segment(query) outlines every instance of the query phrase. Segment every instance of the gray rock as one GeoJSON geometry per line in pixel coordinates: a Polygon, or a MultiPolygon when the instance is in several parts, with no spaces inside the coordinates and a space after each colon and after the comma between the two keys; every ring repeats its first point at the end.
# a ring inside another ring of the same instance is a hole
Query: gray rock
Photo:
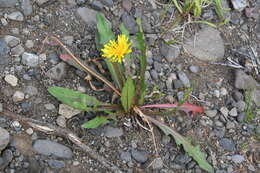
{"type": "Polygon", "coordinates": [[[56,120],[56,123],[61,127],[66,127],[66,118],[63,116],[58,116],[56,120]]]}
{"type": "Polygon", "coordinates": [[[208,117],[213,118],[216,116],[217,112],[217,110],[206,110],[205,113],[208,117]]]}
{"type": "Polygon", "coordinates": [[[2,150],[6,148],[9,143],[10,139],[10,136],[8,131],[0,127],[0,152],[1,154],[2,150]]]}
{"type": "MultiPolygon", "coordinates": [[[[50,0],[36,0],[37,5],[41,6],[48,2],[50,0]]],[[[54,1],[56,0],[51,0],[54,1]]]]}
{"type": "Polygon", "coordinates": [[[231,0],[233,6],[235,10],[237,10],[241,12],[242,11],[246,8],[247,4],[247,0],[231,0]]]}
{"type": "MultiPolygon", "coordinates": [[[[96,17],[97,11],[94,10],[86,7],[81,7],[77,9],[77,14],[88,26],[92,27],[96,27],[97,21],[96,22],[96,17]]],[[[111,23],[106,19],[105,19],[107,23],[111,26],[111,23]]]]}
{"type": "Polygon", "coordinates": [[[22,56],[22,62],[23,64],[28,66],[31,67],[36,67],[38,65],[39,61],[39,57],[37,55],[30,53],[24,52],[22,56]]]}
{"type": "Polygon", "coordinates": [[[76,115],[77,115],[82,112],[78,109],[75,109],[69,106],[64,104],[60,104],[59,107],[59,111],[58,113],[63,116],[67,119],[69,119],[76,115]]]}
{"type": "Polygon", "coordinates": [[[126,162],[130,162],[132,160],[131,155],[131,153],[127,151],[128,152],[121,152],[120,156],[121,160],[122,160],[126,162]]]}
{"type": "Polygon", "coordinates": [[[23,101],[25,96],[23,92],[19,91],[16,91],[13,96],[12,98],[15,103],[18,102],[19,102],[23,101]]]}
{"type": "Polygon", "coordinates": [[[19,56],[23,54],[25,50],[21,44],[20,44],[15,47],[11,49],[11,55],[14,56],[19,56]]]}
{"type": "Polygon", "coordinates": [[[99,1],[97,0],[95,0],[90,3],[92,4],[90,4],[93,9],[98,10],[102,10],[104,8],[103,4],[99,1]]]}
{"type": "Polygon", "coordinates": [[[20,11],[15,11],[17,12],[13,12],[9,14],[8,13],[8,17],[7,15],[8,19],[16,21],[23,21],[24,20],[24,16],[23,15],[20,11]]]}
{"type": "Polygon", "coordinates": [[[63,145],[56,142],[55,142],[48,140],[36,140],[34,144],[33,143],[33,148],[40,154],[48,156],[52,156],[50,155],[63,159],[71,159],[73,155],[71,149],[63,145]]]}
{"type": "Polygon", "coordinates": [[[123,130],[119,128],[115,128],[110,126],[105,126],[103,130],[104,134],[104,136],[109,137],[118,137],[123,135],[123,130]]]}
{"type": "Polygon", "coordinates": [[[159,48],[160,50],[160,52],[165,58],[168,62],[173,62],[180,54],[180,48],[177,46],[170,46],[163,43],[161,43],[159,48]]]}
{"type": "Polygon", "coordinates": [[[157,170],[158,169],[162,169],[163,167],[163,160],[161,158],[157,158],[153,160],[155,161],[152,162],[152,169],[157,170]]]}
{"type": "Polygon", "coordinates": [[[198,73],[200,69],[199,68],[199,67],[195,65],[191,65],[190,67],[189,65],[189,70],[194,73],[198,73]]]}
{"type": "Polygon", "coordinates": [[[216,130],[215,128],[213,132],[214,136],[215,136],[219,138],[223,138],[225,134],[225,130],[226,132],[225,128],[216,128],[216,130]]]}
{"type": "Polygon", "coordinates": [[[2,153],[2,157],[0,157],[0,170],[4,170],[9,164],[12,160],[13,158],[13,154],[11,150],[7,149],[3,151],[5,152],[2,153]]]}
{"type": "Polygon", "coordinates": [[[226,88],[221,88],[220,90],[220,94],[221,96],[225,96],[228,95],[228,92],[226,88]]]}
{"type": "Polygon", "coordinates": [[[247,75],[246,73],[241,70],[236,70],[235,75],[235,87],[238,89],[248,90],[256,88],[258,84],[257,83],[252,76],[247,75]]]}
{"type": "Polygon", "coordinates": [[[220,91],[218,90],[214,90],[214,96],[218,98],[220,97],[220,91]]]}
{"type": "Polygon", "coordinates": [[[256,135],[258,135],[259,137],[260,133],[260,125],[258,125],[255,130],[256,131],[256,135]]]}
{"type": "Polygon", "coordinates": [[[17,3],[19,1],[15,0],[0,0],[0,5],[1,9],[3,7],[14,7],[17,3]]]}
{"type": "MultiPolygon", "coordinates": [[[[4,104],[0,103],[0,112],[3,112],[3,105],[4,104]]],[[[1,120],[0,118],[0,122],[1,124],[1,120]]]]}
{"type": "Polygon", "coordinates": [[[30,97],[33,96],[37,95],[38,93],[38,89],[35,87],[31,85],[27,86],[26,86],[24,90],[24,93],[30,96],[30,97]]]}
{"type": "Polygon", "coordinates": [[[229,129],[234,129],[235,127],[235,123],[234,122],[228,121],[226,125],[226,128],[229,129]]]}
{"type": "Polygon", "coordinates": [[[226,118],[228,116],[229,112],[228,108],[226,107],[222,107],[221,106],[220,111],[226,118]]]}
{"type": "Polygon", "coordinates": [[[147,161],[148,157],[148,153],[144,151],[133,149],[132,148],[131,153],[132,157],[138,162],[141,163],[145,163],[147,161]]]}
{"type": "Polygon", "coordinates": [[[235,105],[238,111],[239,112],[243,112],[244,111],[246,107],[246,103],[244,101],[240,100],[241,101],[238,101],[235,105]]]}
{"type": "Polygon", "coordinates": [[[55,169],[60,169],[65,167],[65,163],[63,161],[57,160],[47,160],[48,165],[52,168],[55,169]]]}
{"type": "MultiPolygon", "coordinates": [[[[248,167],[249,170],[253,172],[257,171],[256,170],[255,167],[251,164],[249,164],[248,167]]],[[[258,165],[258,167],[259,167],[259,166],[258,165]]]]}
{"type": "Polygon", "coordinates": [[[4,40],[0,40],[0,69],[1,71],[1,67],[2,65],[6,65],[10,62],[11,58],[10,60],[9,55],[8,53],[10,52],[10,49],[7,44],[4,40]]]}
{"type": "Polygon", "coordinates": [[[53,104],[49,103],[50,104],[46,104],[44,105],[45,109],[50,110],[55,110],[55,106],[53,104]]]}
{"type": "Polygon", "coordinates": [[[233,117],[236,117],[238,115],[237,110],[237,108],[236,107],[232,108],[229,112],[229,115],[233,117]]]}
{"type": "Polygon", "coordinates": [[[174,88],[176,89],[183,88],[183,83],[179,80],[173,80],[174,88]]]}
{"type": "Polygon", "coordinates": [[[256,105],[258,108],[260,105],[260,90],[254,89],[251,94],[251,98],[252,100],[256,105]]]}
{"type": "Polygon", "coordinates": [[[60,62],[60,63],[56,65],[49,70],[47,71],[46,76],[47,76],[52,79],[60,81],[61,80],[66,76],[67,72],[67,64],[63,63],[65,62],[60,62]]]}
{"type": "Polygon", "coordinates": [[[156,70],[152,69],[150,72],[152,79],[154,79],[156,82],[158,79],[158,74],[156,70]]]}
{"type": "Polygon", "coordinates": [[[237,155],[233,155],[231,156],[231,160],[235,163],[239,164],[243,162],[244,160],[245,162],[245,160],[244,156],[236,154],[237,155]]]}
{"type": "Polygon", "coordinates": [[[21,0],[21,7],[24,15],[27,16],[31,15],[33,10],[33,8],[30,0],[21,0]]]}
{"type": "Polygon", "coordinates": [[[180,154],[178,155],[177,155],[174,161],[178,164],[183,165],[184,165],[191,161],[192,160],[191,157],[190,157],[186,154],[180,154]]]}
{"type": "Polygon", "coordinates": [[[232,95],[235,100],[238,101],[245,99],[244,98],[243,94],[240,92],[236,90],[237,91],[234,91],[233,95],[232,95]]]}
{"type": "Polygon", "coordinates": [[[34,47],[34,42],[31,40],[27,40],[25,44],[26,47],[30,49],[34,47]]]}
{"type": "Polygon", "coordinates": [[[217,127],[223,127],[223,123],[221,121],[217,120],[216,119],[215,124],[217,127]]]}
{"type": "Polygon", "coordinates": [[[218,30],[214,29],[211,27],[207,27],[202,30],[196,35],[196,39],[194,42],[194,37],[191,38],[185,41],[184,45],[184,49],[190,54],[201,60],[208,61],[216,61],[222,59],[224,56],[224,43],[220,35],[220,33],[218,30]]]}
{"type": "Polygon", "coordinates": [[[135,34],[138,30],[138,28],[134,18],[128,14],[127,13],[123,13],[121,17],[121,19],[124,25],[128,30],[130,33],[131,34],[135,34]]]}
{"type": "Polygon", "coordinates": [[[182,72],[178,72],[178,76],[180,80],[183,84],[184,86],[188,88],[191,87],[190,81],[186,74],[187,73],[182,72]]]}
{"type": "Polygon", "coordinates": [[[7,34],[4,38],[5,42],[11,47],[13,48],[14,47],[21,43],[20,38],[14,36],[8,35],[7,34]]]}
{"type": "Polygon", "coordinates": [[[241,113],[237,116],[237,120],[239,123],[243,123],[245,119],[245,113],[243,112],[241,113]]]}
{"type": "Polygon", "coordinates": [[[230,151],[231,152],[235,150],[235,143],[233,142],[234,141],[226,138],[223,138],[219,140],[219,143],[221,147],[227,151],[230,151]]]}
{"type": "Polygon", "coordinates": [[[113,5],[113,0],[100,0],[102,3],[108,7],[112,7],[114,4],[113,5]]]}
{"type": "Polygon", "coordinates": [[[17,77],[13,75],[9,75],[11,74],[7,75],[6,75],[4,79],[6,79],[4,80],[12,86],[15,87],[17,85],[18,81],[17,77]]]}

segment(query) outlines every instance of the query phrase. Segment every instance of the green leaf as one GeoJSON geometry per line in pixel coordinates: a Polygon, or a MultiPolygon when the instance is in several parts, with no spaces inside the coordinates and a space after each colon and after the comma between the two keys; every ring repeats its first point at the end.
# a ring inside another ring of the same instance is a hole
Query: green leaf
{"type": "Polygon", "coordinates": [[[122,90],[121,97],[121,102],[123,107],[125,111],[129,111],[133,104],[133,99],[135,95],[135,87],[133,79],[129,76],[126,81],[122,90]]]}
{"type": "Polygon", "coordinates": [[[96,128],[103,125],[107,124],[109,122],[108,117],[104,116],[98,116],[93,119],[89,121],[88,121],[81,126],[84,128],[89,128],[91,129],[96,128]]]}
{"type": "Polygon", "coordinates": [[[130,34],[129,32],[124,25],[125,24],[120,24],[119,28],[121,32],[121,33],[125,35],[129,38],[130,34]]]}
{"type": "Polygon", "coordinates": [[[84,94],[78,91],[74,91],[70,89],[66,88],[58,87],[50,87],[49,89],[48,87],[48,92],[55,97],[60,101],[65,104],[77,109],[85,111],[96,111],[96,107],[99,106],[103,105],[107,105],[107,103],[104,103],[99,101],[94,97],[84,94]]]}
{"type": "Polygon", "coordinates": [[[137,44],[137,48],[141,51],[141,55],[139,57],[138,55],[140,62],[140,70],[139,77],[140,75],[140,80],[137,85],[138,87],[137,92],[139,93],[137,94],[138,100],[138,104],[143,104],[144,102],[144,98],[146,89],[145,78],[145,73],[147,64],[146,49],[145,39],[141,22],[141,19],[139,18],[138,17],[136,21],[139,28],[139,32],[136,35],[136,39],[138,43],[137,44]]]}
{"type": "Polygon", "coordinates": [[[99,13],[97,13],[96,17],[97,21],[98,37],[99,44],[103,45],[102,46],[108,42],[109,40],[113,40],[115,37],[114,33],[112,32],[111,28],[107,22],[106,21],[104,17],[99,13]]]}
{"type": "Polygon", "coordinates": [[[199,146],[193,146],[187,139],[171,128],[157,120],[149,116],[146,116],[147,119],[157,126],[167,135],[171,135],[175,140],[177,144],[178,145],[182,145],[185,151],[198,163],[201,168],[208,172],[213,173],[214,171],[213,167],[207,162],[205,153],[201,152],[199,146]]]}

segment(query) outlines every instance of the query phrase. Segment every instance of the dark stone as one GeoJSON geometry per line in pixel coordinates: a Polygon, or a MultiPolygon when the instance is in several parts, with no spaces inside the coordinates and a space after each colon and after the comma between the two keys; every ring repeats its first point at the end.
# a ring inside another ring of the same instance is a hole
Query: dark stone
{"type": "Polygon", "coordinates": [[[138,162],[143,163],[145,163],[147,161],[148,157],[148,153],[147,152],[134,149],[132,149],[131,152],[132,157],[138,162]]]}
{"type": "Polygon", "coordinates": [[[235,143],[233,142],[234,141],[226,138],[223,138],[219,140],[219,143],[221,147],[227,151],[230,151],[231,152],[235,150],[235,143]]]}

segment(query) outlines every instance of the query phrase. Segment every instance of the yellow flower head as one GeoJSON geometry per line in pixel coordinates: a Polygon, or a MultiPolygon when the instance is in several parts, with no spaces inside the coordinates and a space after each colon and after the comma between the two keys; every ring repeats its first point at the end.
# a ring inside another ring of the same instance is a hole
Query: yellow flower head
{"type": "Polygon", "coordinates": [[[126,36],[122,34],[123,35],[118,35],[117,39],[117,43],[115,40],[111,40],[106,44],[105,44],[103,49],[100,50],[103,52],[102,56],[109,59],[112,62],[117,62],[122,63],[122,61],[125,55],[131,53],[132,51],[130,45],[131,47],[131,42],[129,42],[127,37],[126,36]]]}

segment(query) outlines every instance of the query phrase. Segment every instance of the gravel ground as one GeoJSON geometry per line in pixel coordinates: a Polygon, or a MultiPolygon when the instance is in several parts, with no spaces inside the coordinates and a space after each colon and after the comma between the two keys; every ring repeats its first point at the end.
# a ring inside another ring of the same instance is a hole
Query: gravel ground
{"type": "MultiPolygon", "coordinates": [[[[73,131],[88,145],[95,151],[127,173],[137,172],[180,173],[198,173],[203,172],[192,158],[185,154],[182,148],[176,146],[175,141],[155,128],[155,136],[158,146],[160,157],[156,157],[151,134],[140,127],[131,116],[122,117],[116,124],[111,124],[92,130],[82,129],[81,124],[95,116],[95,114],[81,112],[70,108],[60,103],[47,92],[47,88],[51,86],[60,86],[84,92],[94,96],[103,101],[110,102],[112,95],[104,91],[100,92],[91,90],[90,86],[83,80],[85,74],[61,61],[59,57],[64,51],[56,46],[49,46],[42,43],[47,36],[55,35],[78,57],[97,68],[93,63],[89,63],[91,58],[99,57],[99,53],[95,47],[96,13],[102,12],[117,33],[120,22],[124,24],[132,35],[139,31],[134,18],[141,17],[148,47],[148,67],[145,75],[148,86],[148,95],[146,103],[171,103],[182,100],[188,88],[193,88],[189,101],[204,107],[206,111],[203,115],[192,118],[180,112],[168,117],[158,117],[194,142],[201,145],[201,149],[207,153],[207,159],[213,166],[216,173],[260,172],[260,148],[259,144],[260,128],[260,92],[259,88],[260,74],[259,56],[260,52],[260,0],[241,0],[248,3],[237,6],[237,0],[223,0],[223,4],[230,9],[224,16],[231,22],[216,29],[204,24],[181,22],[174,28],[170,28],[167,32],[163,32],[174,20],[175,7],[167,6],[167,1],[143,0],[139,1],[129,0],[0,0],[0,112],[6,109],[30,118],[67,128],[73,131]],[[170,45],[165,43],[173,40],[178,42],[170,45]],[[248,120],[251,111],[252,119],[248,120]]],[[[109,172],[103,165],[92,159],[67,139],[39,132],[19,121],[7,119],[0,114],[0,173],[62,173],[109,172]]],[[[203,10],[201,19],[217,23],[217,17],[213,8],[209,7],[203,10]]],[[[102,82],[92,81],[98,89],[103,87],[102,82]]]]}

